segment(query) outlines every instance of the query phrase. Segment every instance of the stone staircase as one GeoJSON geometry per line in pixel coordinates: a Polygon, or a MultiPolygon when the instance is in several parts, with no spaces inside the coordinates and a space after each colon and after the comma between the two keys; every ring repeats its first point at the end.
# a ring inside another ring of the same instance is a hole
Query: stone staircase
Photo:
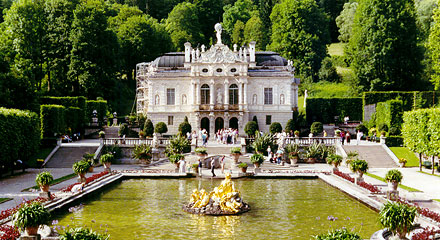
{"type": "Polygon", "coordinates": [[[46,164],[45,167],[48,168],[71,168],[74,162],[81,160],[84,154],[87,153],[95,153],[98,147],[88,146],[73,146],[71,147],[61,146],[52,157],[46,164]]]}
{"type": "Polygon", "coordinates": [[[110,127],[106,127],[104,131],[105,131],[106,135],[105,134],[106,138],[117,138],[120,136],[118,135],[119,127],[117,126],[112,126],[110,127]]]}
{"type": "Polygon", "coordinates": [[[355,151],[359,153],[359,158],[362,159],[366,160],[368,163],[370,168],[390,168],[397,167],[397,165],[393,160],[383,148],[381,145],[344,145],[342,146],[346,153],[355,151]]]}

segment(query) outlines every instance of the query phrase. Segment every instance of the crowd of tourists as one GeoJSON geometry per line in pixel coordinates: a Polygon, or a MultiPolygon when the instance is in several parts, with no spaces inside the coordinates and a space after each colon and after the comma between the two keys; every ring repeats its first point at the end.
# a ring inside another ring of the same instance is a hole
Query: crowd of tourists
{"type": "Polygon", "coordinates": [[[235,129],[230,128],[226,129],[219,129],[216,134],[215,137],[217,142],[225,144],[236,144],[238,139],[238,129],[235,129]]]}

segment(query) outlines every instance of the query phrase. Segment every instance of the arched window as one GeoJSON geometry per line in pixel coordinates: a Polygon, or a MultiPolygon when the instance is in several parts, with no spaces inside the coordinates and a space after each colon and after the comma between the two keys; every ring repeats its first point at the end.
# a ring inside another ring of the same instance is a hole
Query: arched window
{"type": "Polygon", "coordinates": [[[238,94],[238,86],[236,84],[232,84],[231,86],[230,84],[229,91],[229,104],[234,105],[238,104],[239,101],[237,100],[239,99],[238,94]]]}
{"type": "Polygon", "coordinates": [[[201,87],[201,104],[209,104],[210,102],[210,88],[207,84],[203,84],[201,87]]]}

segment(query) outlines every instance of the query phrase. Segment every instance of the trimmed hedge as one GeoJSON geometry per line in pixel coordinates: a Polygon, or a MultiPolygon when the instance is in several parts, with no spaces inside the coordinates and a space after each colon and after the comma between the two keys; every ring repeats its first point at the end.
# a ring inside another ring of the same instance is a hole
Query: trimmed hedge
{"type": "Polygon", "coordinates": [[[399,147],[403,146],[404,142],[404,138],[400,136],[387,136],[385,140],[385,144],[389,147],[399,147]]]}
{"type": "Polygon", "coordinates": [[[308,123],[310,124],[317,121],[325,124],[330,123],[334,123],[334,117],[339,116],[341,121],[345,116],[349,116],[351,121],[361,121],[363,116],[362,98],[306,98],[306,118],[308,123]]]}
{"type": "Polygon", "coordinates": [[[376,104],[380,102],[384,102],[389,100],[398,99],[403,101],[403,107],[404,111],[408,111],[421,108],[428,108],[434,106],[440,102],[440,93],[433,91],[422,91],[424,92],[416,91],[406,91],[408,92],[400,91],[379,91],[375,92],[363,92],[363,105],[376,104]]]}
{"type": "Polygon", "coordinates": [[[83,112],[80,108],[74,107],[69,107],[65,109],[65,120],[66,128],[69,129],[70,129],[70,133],[76,133],[81,131],[82,127],[83,120],[82,116],[83,112]]]}
{"type": "Polygon", "coordinates": [[[26,161],[36,153],[39,147],[40,139],[39,117],[36,113],[28,111],[13,109],[0,108],[0,136],[1,134],[0,142],[1,146],[0,151],[1,158],[0,159],[0,165],[5,166],[7,169],[11,167],[14,162],[19,159],[26,161]]]}
{"type": "Polygon", "coordinates": [[[423,92],[415,92],[414,95],[414,109],[429,108],[436,105],[440,102],[440,94],[439,92],[431,91],[427,91],[423,92]]]}
{"type": "Polygon", "coordinates": [[[380,126],[383,124],[387,125],[388,129],[388,130],[394,127],[400,130],[403,122],[403,101],[399,100],[388,100],[390,101],[383,102],[379,102],[376,107],[376,126],[380,126]]]}
{"type": "Polygon", "coordinates": [[[86,103],[86,122],[88,123],[92,121],[93,114],[93,110],[97,110],[98,120],[100,126],[101,124],[101,127],[104,123],[104,118],[106,115],[108,110],[108,106],[107,101],[103,100],[87,100],[86,103]]]}
{"type": "Polygon", "coordinates": [[[60,135],[64,133],[66,129],[65,118],[65,110],[66,108],[60,105],[41,105],[40,108],[41,133],[41,138],[53,138],[60,135]]]}
{"type": "Polygon", "coordinates": [[[85,122],[86,112],[86,98],[82,96],[74,97],[57,97],[47,96],[41,98],[41,103],[45,105],[61,105],[67,108],[71,107],[75,107],[80,109],[80,111],[78,116],[81,121],[80,123],[80,127],[84,126],[85,122]]]}

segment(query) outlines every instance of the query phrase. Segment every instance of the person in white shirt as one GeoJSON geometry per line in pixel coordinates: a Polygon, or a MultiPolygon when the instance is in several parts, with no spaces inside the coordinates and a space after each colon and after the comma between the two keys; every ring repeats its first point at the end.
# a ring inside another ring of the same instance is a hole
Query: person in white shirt
{"type": "Polygon", "coordinates": [[[360,145],[359,144],[363,135],[363,133],[359,130],[358,130],[356,138],[357,139],[356,144],[356,145],[360,145]]]}

